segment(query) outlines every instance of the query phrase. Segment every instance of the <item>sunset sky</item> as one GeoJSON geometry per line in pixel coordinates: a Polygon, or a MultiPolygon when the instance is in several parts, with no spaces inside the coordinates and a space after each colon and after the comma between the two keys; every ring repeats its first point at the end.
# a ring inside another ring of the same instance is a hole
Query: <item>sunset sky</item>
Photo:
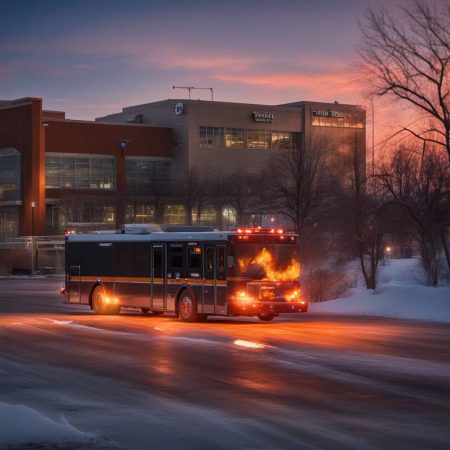
{"type": "MultiPolygon", "coordinates": [[[[180,1],[146,0],[123,1],[111,0],[70,1],[52,0],[32,1],[0,0],[0,100],[27,96],[44,97],[44,108],[66,110],[68,118],[87,119],[118,111],[123,106],[171,98],[186,98],[187,92],[173,90],[172,85],[190,85],[200,87],[214,87],[215,100],[274,104],[299,100],[352,103],[363,103],[364,83],[359,71],[356,47],[360,39],[359,21],[368,7],[377,7],[381,1],[369,0],[276,0],[180,1]]],[[[208,91],[195,91],[192,98],[210,99],[208,91]]]]}

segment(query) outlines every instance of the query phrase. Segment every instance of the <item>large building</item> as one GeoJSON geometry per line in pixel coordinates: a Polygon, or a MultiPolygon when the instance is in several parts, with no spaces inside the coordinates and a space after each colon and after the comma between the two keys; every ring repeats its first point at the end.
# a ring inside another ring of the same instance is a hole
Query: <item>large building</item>
{"type": "MultiPolygon", "coordinates": [[[[365,113],[360,107],[335,103],[298,102],[277,106],[175,99],[127,107],[118,113],[99,118],[94,122],[67,120],[63,112],[42,110],[42,98],[26,98],[12,101],[0,101],[0,240],[25,235],[57,234],[68,228],[87,230],[109,227],[116,228],[127,222],[187,223],[192,215],[176,195],[169,196],[165,189],[169,182],[179,181],[191,170],[210,175],[257,174],[268,168],[273,157],[293,148],[313,149],[317,142],[330,142],[328,160],[341,176],[347,168],[343,162],[349,146],[357,146],[361,159],[365,162],[365,113]]],[[[224,206],[222,211],[210,211],[200,222],[233,225],[235,217],[231,206],[224,206]]]]}
{"type": "Polygon", "coordinates": [[[171,127],[173,131],[173,160],[171,172],[173,177],[183,176],[189,168],[208,173],[222,172],[229,173],[240,171],[248,173],[257,173],[267,167],[273,157],[278,151],[300,145],[304,148],[313,147],[315,143],[327,141],[331,143],[332,150],[338,157],[342,147],[354,142],[365,161],[365,112],[357,106],[336,103],[298,102],[281,105],[265,105],[192,100],[173,99],[122,108],[121,112],[95,119],[102,122],[123,123],[143,123],[155,126],[171,127]]]}
{"type": "Polygon", "coordinates": [[[115,124],[67,120],[63,112],[42,110],[42,98],[26,98],[17,100],[0,102],[0,242],[13,237],[29,235],[61,234],[65,228],[90,229],[120,226],[136,213],[130,200],[152,183],[165,183],[169,176],[170,162],[172,158],[172,129],[139,124],[115,124]]]}

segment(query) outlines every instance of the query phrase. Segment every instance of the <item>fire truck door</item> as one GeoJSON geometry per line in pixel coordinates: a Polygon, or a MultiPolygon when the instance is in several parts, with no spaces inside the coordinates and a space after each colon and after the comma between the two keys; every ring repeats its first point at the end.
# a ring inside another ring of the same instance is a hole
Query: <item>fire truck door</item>
{"type": "Polygon", "coordinates": [[[203,304],[202,313],[206,313],[206,314],[215,312],[215,283],[216,273],[215,269],[216,255],[215,257],[216,252],[215,245],[211,244],[206,244],[204,250],[204,272],[203,295],[203,304]]]}
{"type": "Polygon", "coordinates": [[[217,245],[216,250],[216,278],[215,282],[216,284],[215,291],[216,289],[215,300],[215,314],[226,314],[226,263],[227,259],[226,254],[226,245],[217,245]]]}
{"type": "Polygon", "coordinates": [[[205,247],[204,258],[204,284],[203,307],[202,313],[211,313],[222,314],[226,314],[226,245],[207,244],[205,247]]]}

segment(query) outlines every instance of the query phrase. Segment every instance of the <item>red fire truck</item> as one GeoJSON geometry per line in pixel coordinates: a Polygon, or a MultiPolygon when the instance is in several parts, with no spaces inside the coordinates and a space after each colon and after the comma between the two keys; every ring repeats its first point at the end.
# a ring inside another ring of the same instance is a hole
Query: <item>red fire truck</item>
{"type": "Polygon", "coordinates": [[[154,228],[128,231],[94,234],[66,234],[65,253],[65,286],[62,290],[66,302],[89,305],[97,314],[117,314],[123,308],[134,308],[151,314],[174,313],[183,321],[191,322],[205,320],[208,315],[255,316],[266,322],[283,313],[306,312],[308,305],[301,297],[299,280],[300,266],[297,255],[298,235],[279,229],[244,228],[233,231],[219,231],[204,227],[172,227],[161,229],[154,228]]]}

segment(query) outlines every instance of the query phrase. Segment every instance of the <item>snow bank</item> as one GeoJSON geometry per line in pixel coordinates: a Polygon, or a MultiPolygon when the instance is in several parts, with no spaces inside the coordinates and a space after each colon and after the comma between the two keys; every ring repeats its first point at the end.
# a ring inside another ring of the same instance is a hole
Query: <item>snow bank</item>
{"type": "Polygon", "coordinates": [[[95,437],[93,434],[81,432],[72,426],[62,417],[58,423],[42,415],[33,409],[22,405],[13,405],[0,402],[0,447],[4,446],[31,443],[66,442],[81,441],[85,442],[90,441],[95,437]]]}
{"type": "Polygon", "coordinates": [[[320,303],[310,303],[309,312],[316,313],[370,315],[410,319],[414,319],[450,322],[450,286],[443,286],[435,288],[425,286],[421,284],[422,276],[418,261],[414,259],[388,260],[385,266],[380,269],[379,284],[375,292],[362,287],[351,289],[344,298],[320,303]]]}

